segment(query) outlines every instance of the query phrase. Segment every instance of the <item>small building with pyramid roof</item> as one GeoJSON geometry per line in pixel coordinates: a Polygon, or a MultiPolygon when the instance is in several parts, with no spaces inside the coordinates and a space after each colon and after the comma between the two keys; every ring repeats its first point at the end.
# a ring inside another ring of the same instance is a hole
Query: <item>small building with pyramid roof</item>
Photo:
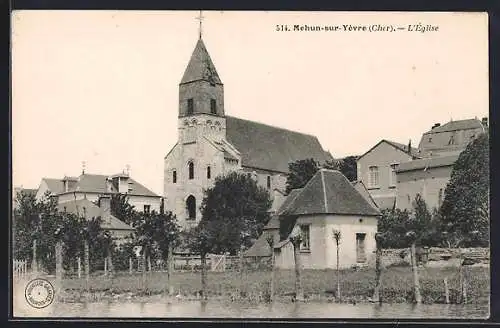
{"type": "Polygon", "coordinates": [[[364,196],[341,172],[334,170],[320,169],[303,188],[292,191],[283,203],[277,214],[279,218],[279,242],[275,245],[276,267],[289,269],[294,267],[293,246],[290,241],[290,234],[296,225],[300,228],[302,239],[300,250],[301,263],[305,269],[319,269],[336,268],[337,263],[336,254],[336,245],[333,235],[334,230],[340,231],[341,236],[339,253],[340,257],[339,266],[345,268],[370,265],[374,263],[374,253],[376,249],[375,238],[380,211],[372,201],[364,196]]]}

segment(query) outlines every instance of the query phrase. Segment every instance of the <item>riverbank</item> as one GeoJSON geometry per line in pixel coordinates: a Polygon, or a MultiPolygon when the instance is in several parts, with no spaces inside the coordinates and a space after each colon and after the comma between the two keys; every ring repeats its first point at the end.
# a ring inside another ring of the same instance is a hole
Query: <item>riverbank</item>
{"type": "MultiPolygon", "coordinates": [[[[124,301],[158,298],[165,298],[168,293],[167,274],[163,272],[151,272],[144,275],[137,273],[131,275],[127,273],[118,273],[114,277],[92,276],[87,287],[85,279],[63,279],[60,298],[61,302],[97,302],[105,300],[124,301]]],[[[369,302],[375,286],[375,273],[373,269],[364,268],[356,270],[344,270],[340,272],[341,286],[341,300],[336,298],[337,276],[335,270],[302,270],[302,287],[307,301],[359,303],[369,302]]],[[[268,302],[271,271],[249,271],[244,274],[242,286],[239,272],[207,272],[207,299],[228,300],[239,302],[268,302]],[[243,292],[243,297],[240,297],[240,288],[243,292]]],[[[462,298],[459,268],[454,267],[436,268],[419,267],[422,300],[424,304],[434,304],[445,303],[445,294],[444,279],[447,279],[450,303],[461,303],[462,298]]],[[[381,296],[384,303],[410,303],[413,299],[413,284],[411,267],[389,267],[382,272],[381,296]]],[[[490,292],[490,275],[488,267],[465,267],[465,275],[467,279],[467,304],[488,304],[490,292]]],[[[201,289],[200,273],[192,272],[175,272],[171,278],[173,295],[167,298],[174,300],[193,300],[200,299],[199,293],[201,289]]],[[[295,277],[293,270],[277,270],[275,284],[275,301],[286,302],[292,301],[294,291],[295,277]]],[[[53,277],[48,279],[54,281],[53,277]]]]}

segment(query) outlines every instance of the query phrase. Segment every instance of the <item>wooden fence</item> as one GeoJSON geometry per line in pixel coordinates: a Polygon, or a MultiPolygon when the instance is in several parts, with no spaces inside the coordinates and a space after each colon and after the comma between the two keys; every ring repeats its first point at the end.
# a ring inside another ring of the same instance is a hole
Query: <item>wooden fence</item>
{"type": "Polygon", "coordinates": [[[28,274],[28,266],[27,261],[23,260],[14,260],[13,263],[13,277],[16,278],[23,278],[27,276],[28,274]]]}

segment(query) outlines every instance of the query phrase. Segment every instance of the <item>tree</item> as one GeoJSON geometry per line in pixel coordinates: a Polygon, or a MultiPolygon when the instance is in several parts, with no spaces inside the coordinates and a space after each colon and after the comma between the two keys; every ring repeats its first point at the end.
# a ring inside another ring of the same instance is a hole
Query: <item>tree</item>
{"type": "Polygon", "coordinates": [[[340,276],[339,263],[340,259],[339,252],[339,247],[341,239],[341,231],[336,229],[333,229],[332,234],[333,232],[333,238],[336,244],[336,263],[337,283],[337,298],[339,302],[341,298],[340,281],[340,276]]]}
{"type": "Polygon", "coordinates": [[[135,207],[128,202],[128,195],[124,194],[113,194],[111,197],[111,214],[115,217],[124,222],[128,224],[133,224],[137,217],[137,212],[135,209],[135,207]]]}
{"type": "Polygon", "coordinates": [[[244,174],[237,172],[232,172],[224,176],[217,177],[212,188],[205,190],[205,196],[201,204],[202,218],[199,225],[211,248],[210,252],[221,254],[228,252],[235,255],[242,247],[249,247],[255,239],[259,237],[265,225],[270,219],[269,211],[272,203],[268,191],[257,185],[256,181],[244,174]]]}
{"type": "Polygon", "coordinates": [[[286,193],[288,194],[291,190],[304,187],[307,182],[313,177],[320,168],[319,164],[315,160],[311,158],[312,159],[298,160],[294,162],[288,164],[289,172],[287,177],[286,186],[286,193]]]}
{"type": "Polygon", "coordinates": [[[309,180],[316,174],[318,170],[322,168],[340,171],[350,181],[355,181],[357,177],[357,171],[356,156],[349,156],[339,160],[329,160],[322,164],[319,163],[313,159],[298,160],[294,162],[289,163],[288,168],[289,168],[289,172],[287,176],[286,189],[287,195],[291,190],[304,187],[309,180]]]}
{"type": "Polygon", "coordinates": [[[347,156],[340,160],[339,166],[339,170],[348,180],[352,182],[357,180],[357,156],[347,156]]]}
{"type": "Polygon", "coordinates": [[[413,207],[412,211],[396,209],[382,209],[380,217],[378,221],[379,243],[381,248],[405,248],[411,246],[411,242],[407,237],[407,233],[412,230],[415,234],[417,246],[439,246],[442,242],[443,235],[440,230],[440,219],[436,212],[431,214],[424,200],[418,193],[413,203],[413,207]]]}
{"type": "Polygon", "coordinates": [[[447,234],[447,242],[455,246],[466,247],[485,247],[489,245],[489,186],[490,182],[489,173],[489,138],[487,134],[482,134],[470,143],[466,148],[459,156],[453,167],[450,180],[445,190],[445,196],[440,211],[447,234]]]}
{"type": "Polygon", "coordinates": [[[102,229],[100,217],[87,220],[72,213],[58,212],[56,201],[47,194],[42,199],[38,200],[32,195],[20,192],[16,198],[16,208],[14,212],[14,257],[31,261],[33,257],[32,247],[36,240],[36,255],[37,259],[46,271],[51,272],[55,269],[55,247],[58,242],[62,242],[65,268],[73,268],[77,257],[82,254],[84,241],[87,240],[91,248],[91,253],[95,261],[100,261],[104,258],[100,255],[105,244],[109,244],[110,236],[102,229]]]}

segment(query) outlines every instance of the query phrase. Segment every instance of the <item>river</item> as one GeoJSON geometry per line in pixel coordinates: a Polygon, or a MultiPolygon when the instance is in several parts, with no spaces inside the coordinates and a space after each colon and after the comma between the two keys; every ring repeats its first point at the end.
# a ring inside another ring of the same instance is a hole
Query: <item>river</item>
{"type": "Polygon", "coordinates": [[[261,318],[344,318],[373,319],[441,319],[447,318],[458,319],[486,319],[489,315],[489,308],[488,304],[448,305],[439,304],[429,305],[393,304],[343,304],[320,302],[298,303],[250,304],[244,304],[216,301],[203,302],[199,301],[166,301],[160,302],[155,300],[155,302],[114,302],[110,301],[91,303],[55,303],[44,309],[34,309],[27,306],[14,306],[14,315],[22,317],[26,316],[45,317],[122,318],[228,318],[261,318]]]}

